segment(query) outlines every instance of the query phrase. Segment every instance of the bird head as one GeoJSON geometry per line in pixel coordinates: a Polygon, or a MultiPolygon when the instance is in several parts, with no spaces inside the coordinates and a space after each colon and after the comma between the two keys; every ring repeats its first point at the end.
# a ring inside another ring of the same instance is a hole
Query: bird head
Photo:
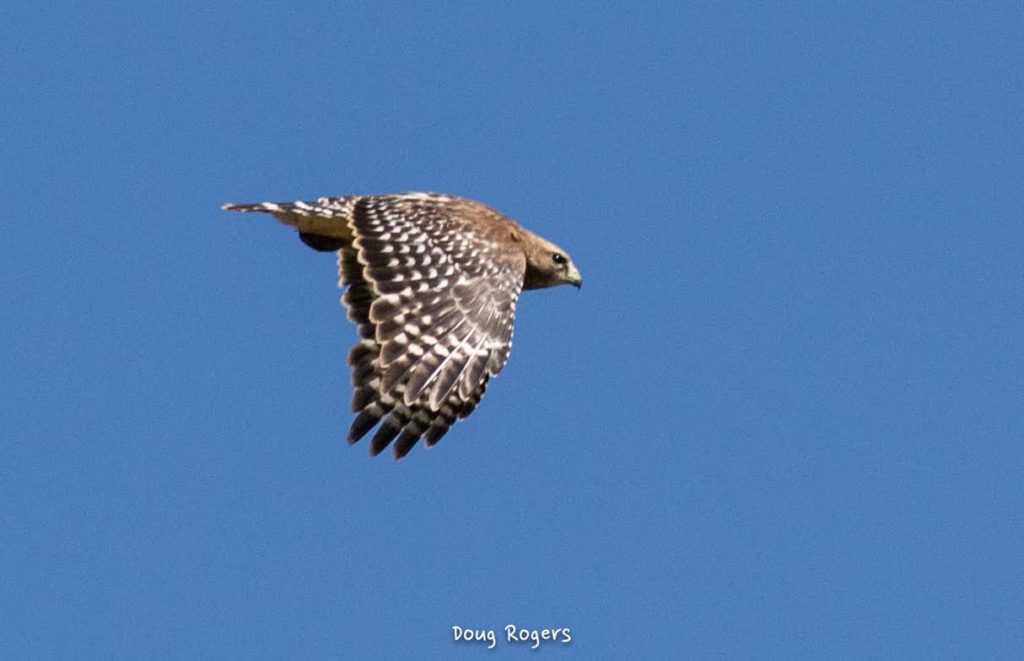
{"type": "Polygon", "coordinates": [[[570,284],[578,288],[582,287],[582,278],[579,271],[566,251],[558,246],[536,235],[531,235],[524,248],[527,262],[524,284],[524,289],[535,289],[551,287],[563,284],[570,284]]]}

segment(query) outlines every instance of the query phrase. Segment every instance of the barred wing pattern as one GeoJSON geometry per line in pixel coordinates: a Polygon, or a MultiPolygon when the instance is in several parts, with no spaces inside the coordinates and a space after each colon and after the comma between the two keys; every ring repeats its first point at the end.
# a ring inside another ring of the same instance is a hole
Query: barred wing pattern
{"type": "Polygon", "coordinates": [[[349,228],[344,239],[322,237],[307,231],[301,235],[305,243],[322,250],[338,248],[339,286],[348,286],[341,299],[360,336],[348,355],[354,389],[351,409],[357,414],[349,433],[349,442],[356,442],[380,422],[370,446],[375,456],[393,442],[394,457],[404,457],[422,436],[427,447],[436,444],[455,422],[469,415],[480,401],[491,378],[503,368],[511,348],[515,310],[527,264],[521,249],[508,242],[502,225],[480,215],[491,211],[452,197],[430,194],[379,196],[350,196],[284,204],[235,206],[239,210],[269,211],[288,224],[309,228],[311,216],[336,224],[342,218],[349,228]]]}

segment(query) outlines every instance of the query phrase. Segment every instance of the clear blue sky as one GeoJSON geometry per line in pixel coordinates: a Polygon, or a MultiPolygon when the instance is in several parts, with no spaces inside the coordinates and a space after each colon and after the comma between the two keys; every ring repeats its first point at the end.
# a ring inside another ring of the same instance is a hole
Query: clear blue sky
{"type": "Polygon", "coordinates": [[[476,4],[441,8],[385,3],[222,3],[13,5],[4,10],[0,63],[0,292],[0,654],[6,658],[533,658],[528,646],[454,644],[451,626],[571,628],[572,643],[544,645],[545,658],[826,659],[1019,658],[1024,651],[1024,123],[1024,11],[1019,3],[926,7],[926,3],[800,3],[787,8],[611,3],[476,4]],[[350,390],[344,355],[356,336],[338,303],[333,256],[315,253],[270,219],[222,213],[220,203],[426,189],[482,199],[569,249],[587,286],[526,293],[519,308],[515,351],[478,411],[430,451],[417,447],[403,463],[345,444],[350,390]]]}

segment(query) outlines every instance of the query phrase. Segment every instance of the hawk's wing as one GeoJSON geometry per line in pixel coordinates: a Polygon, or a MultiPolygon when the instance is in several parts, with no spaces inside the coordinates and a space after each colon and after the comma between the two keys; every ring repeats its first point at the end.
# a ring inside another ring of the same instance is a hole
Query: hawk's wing
{"type": "Polygon", "coordinates": [[[436,443],[457,419],[467,417],[481,399],[489,379],[502,369],[510,352],[516,303],[523,284],[525,257],[486,208],[457,198],[424,194],[324,198],[312,203],[276,204],[271,208],[248,205],[236,209],[272,211],[280,220],[299,227],[306,242],[315,247],[340,247],[338,259],[342,285],[349,286],[342,298],[351,320],[357,324],[360,339],[348,355],[354,389],[352,408],[358,414],[348,436],[355,443],[379,422],[370,450],[377,455],[398,436],[394,449],[396,459],[405,455],[422,435],[428,446],[436,443]],[[345,229],[323,225],[327,221],[344,220],[345,229]]]}
{"type": "Polygon", "coordinates": [[[510,351],[515,309],[526,267],[522,251],[495,239],[487,218],[470,213],[479,209],[451,203],[451,198],[427,196],[385,196],[364,198],[356,204],[350,225],[355,239],[351,247],[341,251],[339,259],[342,280],[351,286],[343,298],[354,321],[372,326],[350,353],[354,384],[353,409],[359,412],[349,435],[353,443],[384,418],[371,443],[372,454],[381,452],[396,436],[395,457],[404,456],[423,434],[428,445],[436,443],[456,420],[469,414],[482,396],[489,378],[501,370],[510,351]]]}

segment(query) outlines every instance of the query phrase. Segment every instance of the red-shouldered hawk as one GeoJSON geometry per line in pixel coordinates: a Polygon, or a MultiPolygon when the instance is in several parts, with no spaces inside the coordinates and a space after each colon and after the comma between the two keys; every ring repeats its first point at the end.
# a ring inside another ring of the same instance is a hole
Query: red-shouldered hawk
{"type": "Polygon", "coordinates": [[[237,204],[223,205],[225,210],[269,212],[282,222],[298,229],[300,240],[318,251],[338,251],[339,287],[348,287],[341,299],[361,337],[348,354],[354,390],[351,409],[357,414],[347,438],[353,444],[380,422],[369,448],[376,456],[397,437],[392,451],[396,460],[406,455],[421,436],[428,447],[436,444],[456,420],[467,417],[479,403],[490,379],[501,371],[510,353],[516,304],[521,290],[550,287],[565,283],[580,287],[583,279],[566,252],[489,207],[464,198],[432,193],[408,193],[383,195],[327,197],[308,202],[237,204]]]}

